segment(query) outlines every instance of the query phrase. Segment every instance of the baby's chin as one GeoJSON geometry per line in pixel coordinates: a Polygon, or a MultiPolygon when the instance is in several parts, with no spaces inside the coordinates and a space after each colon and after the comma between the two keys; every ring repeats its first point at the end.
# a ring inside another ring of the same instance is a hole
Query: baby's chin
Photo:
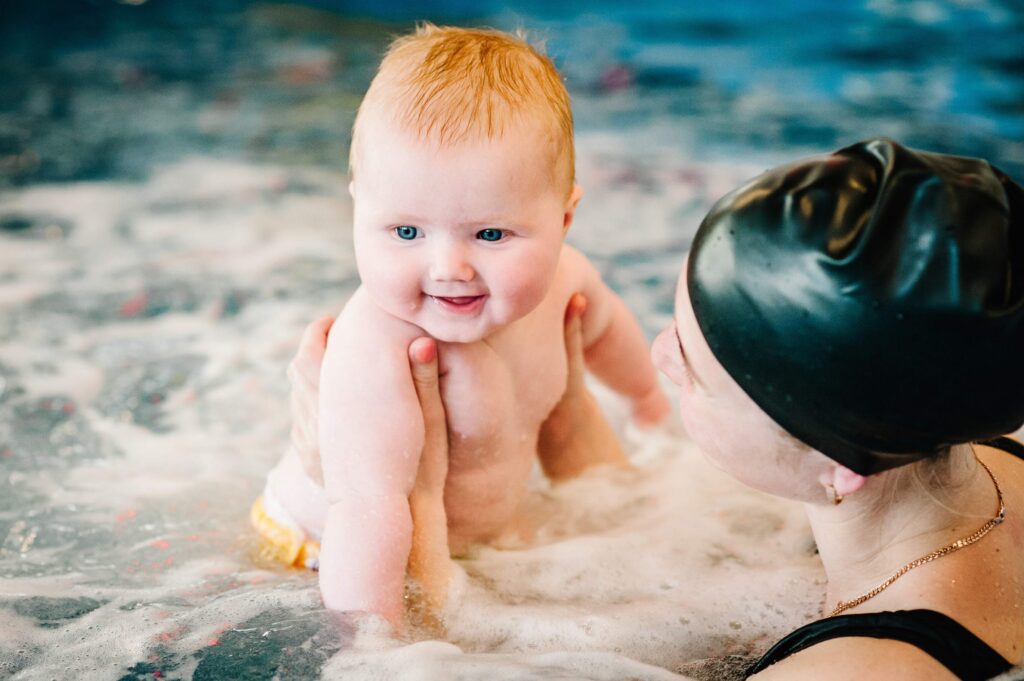
{"type": "Polygon", "coordinates": [[[529,312],[505,306],[495,305],[495,301],[489,300],[483,309],[477,314],[470,316],[462,316],[446,313],[435,308],[433,303],[426,301],[422,306],[412,309],[403,309],[396,306],[387,310],[393,315],[422,330],[424,334],[444,343],[472,343],[484,340],[494,333],[523,317],[529,312]]]}
{"type": "Polygon", "coordinates": [[[497,329],[499,325],[478,323],[474,324],[459,323],[455,324],[431,320],[424,323],[414,321],[426,334],[440,342],[451,343],[471,343],[483,340],[497,329]]]}
{"type": "Polygon", "coordinates": [[[503,325],[487,317],[457,318],[452,319],[441,317],[434,311],[422,308],[411,311],[394,307],[387,312],[395,317],[419,329],[422,335],[428,336],[440,342],[449,343],[471,343],[478,342],[486,338],[503,325]]]}

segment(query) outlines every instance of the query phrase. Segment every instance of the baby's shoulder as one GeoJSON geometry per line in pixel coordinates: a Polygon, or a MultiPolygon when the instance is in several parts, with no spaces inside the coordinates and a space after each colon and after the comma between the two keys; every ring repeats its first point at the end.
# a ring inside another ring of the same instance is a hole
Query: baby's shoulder
{"type": "Polygon", "coordinates": [[[522,324],[511,325],[510,332],[529,335],[538,333],[537,324],[553,325],[561,329],[562,320],[566,307],[571,296],[576,293],[586,293],[591,289],[589,282],[599,275],[583,254],[569,245],[563,245],[553,279],[542,301],[528,316],[529,322],[522,324]]]}
{"type": "Polygon", "coordinates": [[[567,291],[568,295],[588,289],[593,282],[599,280],[600,276],[594,266],[584,254],[572,246],[564,244],[561,252],[553,289],[561,291],[567,291]]]}
{"type": "Polygon", "coordinates": [[[424,333],[419,328],[392,315],[377,305],[367,293],[364,287],[360,286],[347,302],[331,328],[328,340],[328,349],[341,348],[347,351],[375,354],[395,348],[401,351],[403,355],[410,342],[424,333]]]}

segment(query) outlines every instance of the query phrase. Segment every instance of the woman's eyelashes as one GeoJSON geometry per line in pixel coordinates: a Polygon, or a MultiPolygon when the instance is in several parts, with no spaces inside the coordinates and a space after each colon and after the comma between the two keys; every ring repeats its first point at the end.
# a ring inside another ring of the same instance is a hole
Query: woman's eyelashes
{"type": "Polygon", "coordinates": [[[678,361],[681,374],[687,382],[694,383],[694,378],[691,373],[687,364],[686,354],[683,345],[677,324],[673,320],[673,327],[678,353],[678,361]]]}

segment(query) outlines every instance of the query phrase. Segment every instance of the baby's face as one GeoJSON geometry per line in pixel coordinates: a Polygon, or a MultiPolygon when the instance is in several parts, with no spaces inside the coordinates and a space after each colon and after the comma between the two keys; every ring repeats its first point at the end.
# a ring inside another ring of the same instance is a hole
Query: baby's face
{"type": "Polygon", "coordinates": [[[444,150],[375,120],[362,129],[362,148],[357,175],[351,187],[355,207],[354,232],[357,262],[362,282],[375,302],[389,313],[414,324],[440,341],[473,342],[532,311],[546,295],[557,267],[564,233],[572,217],[578,191],[567,198],[564,183],[554,181],[552,155],[540,133],[514,128],[498,140],[463,143],[444,150]]]}

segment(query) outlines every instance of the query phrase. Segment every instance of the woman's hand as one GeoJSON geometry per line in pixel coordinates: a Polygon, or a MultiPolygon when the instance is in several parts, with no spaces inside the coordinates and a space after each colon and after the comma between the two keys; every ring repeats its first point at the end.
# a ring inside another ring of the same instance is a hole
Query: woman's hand
{"type": "Polygon", "coordinates": [[[418,593],[412,593],[408,604],[412,621],[438,635],[443,634],[444,626],[438,616],[445,604],[451,572],[451,564],[444,499],[444,490],[448,469],[448,433],[444,405],[440,394],[438,361],[436,340],[422,336],[411,343],[408,351],[412,376],[423,414],[425,437],[418,472],[409,501],[413,527],[413,535],[407,570],[409,577],[418,585],[418,593]]]}
{"type": "MultiPolygon", "coordinates": [[[[442,502],[448,462],[448,436],[444,406],[440,396],[437,348],[434,339],[424,337],[413,340],[408,349],[411,373],[423,414],[425,437],[418,473],[409,500],[413,524],[413,541],[409,558],[408,573],[419,585],[419,592],[412,595],[410,604],[414,622],[436,632],[444,631],[435,614],[444,606],[450,573],[446,518],[442,502]]],[[[308,476],[319,484],[323,482],[318,436],[319,380],[328,334],[335,318],[326,316],[307,326],[295,356],[289,366],[288,375],[291,385],[290,404],[292,424],[290,445],[308,476]]]]}
{"type": "MultiPolygon", "coordinates": [[[[605,464],[626,466],[628,462],[613,430],[585,385],[581,318],[586,308],[586,298],[577,294],[571,298],[566,310],[564,334],[568,365],[567,391],[542,426],[538,444],[539,458],[546,475],[553,480],[563,480],[578,475],[590,467],[605,464]]],[[[291,444],[308,476],[319,484],[323,483],[318,440],[318,405],[320,369],[333,316],[325,316],[309,325],[304,333],[298,350],[288,369],[291,386],[290,406],[292,419],[291,444]]],[[[425,446],[416,488],[421,494],[428,490],[435,494],[442,490],[447,472],[447,427],[438,385],[436,342],[426,337],[413,340],[409,349],[411,371],[424,416],[425,446]]]]}
{"type": "Polygon", "coordinates": [[[566,391],[541,428],[538,444],[538,455],[545,474],[553,481],[560,481],[579,475],[589,468],[600,465],[628,466],[628,461],[614,432],[593,396],[587,389],[584,381],[586,370],[583,351],[582,328],[582,316],[586,308],[586,298],[577,293],[570,300],[566,310],[564,334],[568,366],[568,382],[566,391]]]}
{"type": "MultiPolygon", "coordinates": [[[[325,316],[311,324],[305,329],[296,354],[289,365],[287,373],[291,386],[290,407],[292,421],[290,445],[297,454],[305,473],[319,484],[323,484],[322,470],[318,440],[319,388],[320,373],[327,342],[327,336],[334,320],[333,316],[325,316]]],[[[417,490],[442,490],[447,470],[447,429],[444,410],[439,391],[436,343],[433,339],[422,337],[414,340],[409,347],[410,367],[416,390],[424,416],[425,446],[420,475],[416,483],[417,490]]]]}
{"type": "Polygon", "coordinates": [[[307,475],[318,484],[323,485],[323,478],[318,439],[319,388],[320,372],[326,346],[328,333],[334,321],[334,317],[327,315],[312,323],[306,328],[295,356],[289,365],[287,373],[291,386],[290,399],[290,409],[292,422],[290,444],[307,475]]]}

